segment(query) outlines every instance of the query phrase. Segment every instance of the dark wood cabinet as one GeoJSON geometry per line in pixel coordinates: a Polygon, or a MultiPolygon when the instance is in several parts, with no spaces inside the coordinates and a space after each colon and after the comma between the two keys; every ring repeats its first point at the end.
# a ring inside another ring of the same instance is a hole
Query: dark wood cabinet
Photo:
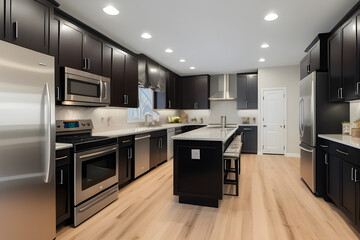
{"type": "Polygon", "coordinates": [[[309,54],[305,54],[307,55],[301,60],[300,65],[300,80],[306,77],[309,73],[310,56],[309,54]]]}
{"type": "Polygon", "coordinates": [[[329,154],[329,156],[326,167],[326,175],[327,191],[327,195],[338,207],[340,204],[340,183],[342,160],[339,158],[331,154],[329,154]]]}
{"type": "Polygon", "coordinates": [[[62,150],[56,151],[56,224],[58,225],[64,222],[70,218],[70,167],[71,157],[70,153],[71,153],[69,149],[62,150]]]}
{"type": "Polygon", "coordinates": [[[70,23],[65,21],[60,21],[59,38],[59,63],[60,67],[68,67],[80,70],[83,70],[85,67],[85,62],[83,59],[82,47],[83,45],[83,32],[78,28],[74,25],[70,23]]]}
{"type": "Polygon", "coordinates": [[[0,40],[4,40],[5,38],[5,0],[0,0],[0,40]]]}
{"type": "MultiPolygon", "coordinates": [[[[112,49],[112,64],[111,87],[111,106],[124,107],[130,107],[134,108],[138,107],[138,70],[137,66],[138,64],[137,59],[133,56],[122,51],[117,49],[112,49]]],[[[110,56],[109,52],[107,55],[110,56]]]]}
{"type": "Polygon", "coordinates": [[[6,0],[7,6],[6,22],[7,28],[6,39],[12,43],[43,53],[49,53],[50,23],[50,17],[53,13],[53,5],[49,1],[43,0],[6,0]]]}
{"type": "Polygon", "coordinates": [[[133,151],[134,147],[134,143],[133,136],[128,136],[130,137],[125,137],[119,138],[118,143],[119,141],[119,159],[118,182],[119,186],[123,186],[131,181],[133,177],[132,176],[132,164],[134,153],[133,151]]]}
{"type": "Polygon", "coordinates": [[[109,45],[104,43],[103,46],[102,63],[102,76],[104,76],[110,78],[112,77],[112,69],[113,51],[113,47],[109,45]]]}
{"type": "Polygon", "coordinates": [[[342,191],[341,198],[341,202],[340,207],[345,214],[354,222],[355,222],[356,218],[356,201],[355,203],[356,195],[356,190],[355,173],[356,169],[355,166],[345,161],[342,161],[342,178],[341,193],[342,191]]]}
{"type": "Polygon", "coordinates": [[[356,18],[353,18],[345,24],[345,25],[342,29],[342,70],[343,92],[345,100],[353,100],[358,98],[359,94],[357,72],[357,46],[356,23],[356,18]]]}
{"type": "Polygon", "coordinates": [[[165,130],[161,131],[153,132],[151,133],[150,144],[150,168],[153,168],[165,161],[167,161],[167,132],[168,131],[165,130]]]}
{"type": "Polygon", "coordinates": [[[257,144],[258,146],[257,139],[257,127],[255,126],[242,126],[238,128],[237,133],[238,135],[242,133],[242,153],[250,153],[257,154],[257,144]]]}
{"type": "Polygon", "coordinates": [[[341,46],[342,48],[341,39],[341,32],[337,30],[329,39],[329,91],[329,95],[330,101],[336,102],[339,101],[344,101],[343,94],[342,71],[342,66],[341,59],[342,53],[341,46]]]}
{"type": "Polygon", "coordinates": [[[97,75],[102,75],[102,41],[99,39],[93,36],[86,34],[83,39],[83,58],[85,62],[86,66],[86,70],[85,68],[84,70],[97,75]]]}
{"type": "Polygon", "coordinates": [[[238,74],[237,77],[237,109],[257,109],[258,107],[258,78],[256,73],[252,74],[238,74]]]}
{"type": "Polygon", "coordinates": [[[178,82],[176,74],[170,71],[169,70],[166,86],[166,98],[167,100],[166,105],[167,103],[167,109],[178,109],[179,107],[179,96],[178,91],[179,85],[178,87],[178,82]]]}
{"type": "Polygon", "coordinates": [[[210,75],[201,75],[199,76],[195,76],[181,77],[180,81],[181,89],[181,109],[210,109],[210,103],[208,99],[210,92],[210,75]]]}

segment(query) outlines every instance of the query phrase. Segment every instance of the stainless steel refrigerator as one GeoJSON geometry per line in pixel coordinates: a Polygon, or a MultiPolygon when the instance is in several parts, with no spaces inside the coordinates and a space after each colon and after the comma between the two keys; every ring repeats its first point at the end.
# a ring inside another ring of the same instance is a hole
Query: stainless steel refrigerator
{"type": "Polygon", "coordinates": [[[10,239],[47,240],[56,238],[55,171],[55,109],[54,86],[54,58],[50,56],[0,41],[0,239],[10,239]]]}
{"type": "Polygon", "coordinates": [[[318,195],[323,195],[326,191],[325,178],[326,180],[326,169],[324,160],[317,157],[317,134],[336,134],[341,133],[341,121],[349,121],[349,104],[343,102],[333,103],[329,102],[329,83],[328,74],[324,72],[314,72],[309,75],[300,81],[299,86],[300,90],[299,111],[299,119],[300,149],[300,176],[311,190],[314,193],[318,195]]]}

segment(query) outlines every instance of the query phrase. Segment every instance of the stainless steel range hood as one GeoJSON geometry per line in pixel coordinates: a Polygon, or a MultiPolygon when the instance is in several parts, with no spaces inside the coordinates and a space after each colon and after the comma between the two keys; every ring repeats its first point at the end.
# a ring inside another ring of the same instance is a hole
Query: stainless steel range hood
{"type": "Polygon", "coordinates": [[[218,82],[219,86],[217,90],[219,90],[213,94],[209,99],[211,101],[229,101],[236,100],[236,94],[231,93],[230,88],[230,79],[229,74],[224,74],[223,77],[223,79],[219,79],[218,82]],[[222,84],[222,88],[221,86],[222,84]]]}

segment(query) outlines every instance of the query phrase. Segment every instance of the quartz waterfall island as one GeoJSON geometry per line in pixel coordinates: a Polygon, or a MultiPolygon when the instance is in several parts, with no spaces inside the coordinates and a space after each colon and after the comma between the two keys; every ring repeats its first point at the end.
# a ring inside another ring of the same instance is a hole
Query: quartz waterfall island
{"type": "Polygon", "coordinates": [[[174,195],[179,196],[179,202],[184,203],[215,207],[218,207],[218,200],[221,200],[223,195],[224,168],[223,153],[236,134],[237,128],[206,127],[172,137],[174,141],[174,195]]]}

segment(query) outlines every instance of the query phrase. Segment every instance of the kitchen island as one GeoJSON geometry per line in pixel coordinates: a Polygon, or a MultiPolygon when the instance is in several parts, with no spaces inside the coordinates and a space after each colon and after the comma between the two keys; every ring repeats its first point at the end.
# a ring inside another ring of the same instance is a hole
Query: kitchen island
{"type": "Polygon", "coordinates": [[[224,170],[223,153],[232,140],[236,133],[237,128],[204,127],[199,129],[172,137],[174,141],[174,195],[179,196],[179,202],[198,205],[214,207],[218,207],[218,200],[222,200],[223,192],[224,170]]]}

